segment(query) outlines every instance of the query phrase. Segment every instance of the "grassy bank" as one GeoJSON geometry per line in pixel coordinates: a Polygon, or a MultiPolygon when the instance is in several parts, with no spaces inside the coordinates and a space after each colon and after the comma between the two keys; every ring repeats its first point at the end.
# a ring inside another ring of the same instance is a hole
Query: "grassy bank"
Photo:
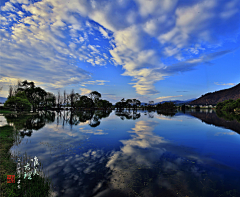
{"type": "Polygon", "coordinates": [[[21,112],[13,111],[6,109],[1,109],[0,112],[0,114],[11,114],[26,115],[35,115],[39,113],[37,112],[33,112],[35,113],[31,112],[27,112],[23,111],[21,112]]]}
{"type": "Polygon", "coordinates": [[[8,110],[9,109],[0,109],[0,114],[7,114],[16,113],[16,112],[8,110]]]}
{"type": "MultiPolygon", "coordinates": [[[[13,161],[13,160],[9,151],[15,141],[17,137],[17,133],[12,126],[2,126],[0,133],[0,153],[1,157],[0,170],[0,196],[2,197],[9,196],[7,197],[14,196],[30,196],[34,197],[41,196],[50,196],[51,188],[50,184],[50,180],[44,177],[44,175],[40,176],[41,174],[38,169],[39,175],[31,175],[31,180],[26,177],[24,180],[24,173],[22,172],[20,177],[18,177],[17,172],[17,163],[13,161]],[[7,183],[7,175],[15,175],[15,183],[7,183]],[[20,179],[20,190],[18,187],[18,182],[20,179]]],[[[16,156],[20,158],[21,168],[28,163],[31,163],[29,158],[16,156]]]]}

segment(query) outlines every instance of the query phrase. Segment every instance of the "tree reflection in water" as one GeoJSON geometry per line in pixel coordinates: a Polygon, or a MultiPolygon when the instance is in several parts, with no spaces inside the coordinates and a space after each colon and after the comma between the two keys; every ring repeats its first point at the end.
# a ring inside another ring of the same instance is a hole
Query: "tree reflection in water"
{"type": "Polygon", "coordinates": [[[157,111],[157,114],[160,115],[171,116],[172,117],[177,113],[174,111],[157,111]]]}
{"type": "Polygon", "coordinates": [[[6,114],[5,117],[6,119],[8,124],[12,124],[16,130],[20,132],[20,135],[23,139],[25,135],[26,136],[30,137],[32,134],[33,130],[38,130],[42,128],[48,123],[52,123],[56,120],[58,126],[61,122],[63,129],[65,125],[70,125],[71,129],[73,125],[77,125],[82,122],[84,123],[88,121],[89,121],[89,125],[92,127],[96,127],[100,125],[100,120],[103,118],[107,118],[113,110],[99,111],[101,110],[98,111],[81,111],[77,113],[74,113],[70,111],[60,111],[56,112],[50,111],[39,111],[38,115],[6,114]]]}
{"type": "Polygon", "coordinates": [[[55,114],[54,112],[46,111],[42,111],[35,115],[31,115],[13,114],[5,115],[5,117],[7,121],[8,124],[13,124],[15,130],[20,132],[20,135],[23,139],[25,135],[29,137],[30,137],[33,131],[34,130],[38,130],[44,127],[46,123],[50,123],[54,122],[55,118],[55,114]]]}
{"type": "Polygon", "coordinates": [[[128,110],[129,111],[115,111],[115,115],[118,116],[123,120],[127,119],[130,120],[132,119],[133,120],[139,119],[141,116],[141,114],[136,112],[136,111],[133,110],[132,112],[128,110]]]}

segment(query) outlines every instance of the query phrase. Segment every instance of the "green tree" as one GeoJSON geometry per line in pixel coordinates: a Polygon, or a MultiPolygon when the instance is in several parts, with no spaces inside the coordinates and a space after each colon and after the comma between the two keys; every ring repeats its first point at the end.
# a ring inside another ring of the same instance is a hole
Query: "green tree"
{"type": "Polygon", "coordinates": [[[26,96],[25,92],[19,92],[14,96],[12,96],[9,98],[7,100],[4,104],[5,107],[9,107],[17,110],[18,111],[30,111],[31,109],[31,104],[28,100],[26,96]]]}
{"type": "Polygon", "coordinates": [[[45,96],[47,95],[47,92],[41,88],[39,87],[35,87],[35,86],[34,82],[29,82],[26,80],[22,82],[19,85],[19,89],[18,87],[17,91],[24,91],[28,100],[32,105],[33,107],[33,111],[35,112],[37,107],[42,106],[43,106],[45,96]]]}
{"type": "Polygon", "coordinates": [[[222,102],[219,102],[216,107],[217,110],[227,110],[227,111],[231,110],[231,106],[235,101],[232,99],[228,99],[230,100],[226,100],[222,102]],[[226,107],[225,108],[225,109],[222,108],[226,107]]]}

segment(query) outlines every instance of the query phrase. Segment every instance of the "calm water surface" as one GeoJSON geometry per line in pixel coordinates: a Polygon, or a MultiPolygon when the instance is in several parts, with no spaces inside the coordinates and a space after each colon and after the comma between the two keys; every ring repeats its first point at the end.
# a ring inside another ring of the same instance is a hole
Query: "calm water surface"
{"type": "Polygon", "coordinates": [[[110,111],[106,112],[96,111],[94,114],[88,111],[75,115],[52,112],[41,114],[32,118],[21,120],[15,117],[6,117],[7,121],[17,124],[16,128],[22,131],[20,144],[15,144],[11,149],[13,156],[17,151],[20,155],[26,152],[28,156],[32,157],[36,156],[43,165],[43,170],[52,180],[55,196],[75,196],[86,197],[93,196],[97,197],[138,196],[146,197],[165,196],[182,196],[186,197],[209,196],[240,196],[240,123],[236,121],[226,121],[217,117],[214,112],[183,112],[162,114],[155,112],[139,111],[135,114],[131,111],[122,112],[110,111]]]}

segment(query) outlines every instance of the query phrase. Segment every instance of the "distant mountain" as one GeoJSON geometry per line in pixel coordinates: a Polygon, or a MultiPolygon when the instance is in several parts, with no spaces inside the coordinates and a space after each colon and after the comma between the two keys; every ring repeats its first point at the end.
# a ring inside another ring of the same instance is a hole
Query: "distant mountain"
{"type": "Polygon", "coordinates": [[[4,103],[7,99],[8,98],[2,97],[0,97],[0,103],[4,103]]]}
{"type": "MultiPolygon", "coordinates": [[[[183,100],[185,101],[178,100],[166,101],[158,102],[162,104],[166,102],[172,102],[177,105],[178,104],[186,104],[196,99],[197,98],[192,98],[194,99],[183,100]]],[[[141,103],[141,106],[144,106],[145,104],[150,105],[147,103],[141,103]]],[[[159,103],[154,103],[156,104],[150,104],[152,105],[156,105],[159,103]]]]}
{"type": "Polygon", "coordinates": [[[239,84],[233,87],[228,89],[224,89],[219,91],[216,91],[212,93],[211,92],[201,96],[201,97],[191,102],[190,105],[207,105],[205,104],[211,105],[215,105],[219,102],[224,102],[222,101],[231,99],[236,100],[240,98],[240,82],[239,84]]]}
{"type": "Polygon", "coordinates": [[[167,101],[163,101],[160,103],[171,102],[172,102],[177,105],[178,104],[187,104],[192,101],[196,99],[197,98],[192,98],[194,99],[182,100],[184,101],[178,100],[167,101]]]}

